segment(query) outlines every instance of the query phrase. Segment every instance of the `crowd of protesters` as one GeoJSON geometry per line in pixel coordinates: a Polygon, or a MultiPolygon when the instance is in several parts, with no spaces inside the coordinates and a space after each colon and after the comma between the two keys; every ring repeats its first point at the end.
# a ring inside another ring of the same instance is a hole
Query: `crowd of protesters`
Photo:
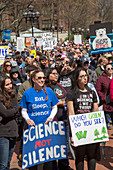
{"type": "MultiPolygon", "coordinates": [[[[69,115],[80,114],[98,111],[99,107],[104,111],[106,120],[107,128],[110,129],[113,122],[113,103],[112,105],[113,97],[113,53],[96,54],[92,54],[90,45],[87,40],[82,43],[84,44],[76,44],[73,42],[58,43],[52,50],[43,50],[43,47],[25,47],[23,52],[16,51],[15,44],[3,41],[3,45],[9,45],[9,54],[6,55],[4,63],[0,67],[0,129],[2,129],[0,133],[0,170],[9,169],[11,159],[16,143],[16,138],[21,141],[20,144],[19,159],[22,160],[22,136],[23,130],[33,125],[43,122],[47,123],[52,120],[63,121],[65,122],[66,131],[67,147],[69,144],[69,149],[73,151],[72,155],[76,158],[75,163],[77,170],[83,170],[85,154],[87,157],[89,170],[95,170],[96,164],[96,160],[100,160],[100,148],[99,143],[77,147],[73,146],[73,140],[69,131],[69,115]],[[35,103],[34,100],[35,96],[46,98],[46,99],[43,103],[47,101],[49,115],[41,116],[34,119],[31,115],[31,103],[35,103]],[[81,103],[77,102],[77,98],[89,96],[91,99],[92,103],[86,103],[87,109],[80,107],[81,103]],[[37,55],[31,54],[31,50],[35,50],[37,55]],[[18,126],[18,134],[17,131],[17,124],[18,126]],[[70,141],[71,138],[71,145],[70,141]]],[[[69,165],[69,159],[64,159],[66,160],[53,161],[48,164],[43,164],[43,170],[47,169],[48,166],[50,170],[71,170],[73,169],[69,165]]],[[[38,167],[34,166],[29,169],[35,170],[38,167]]]]}

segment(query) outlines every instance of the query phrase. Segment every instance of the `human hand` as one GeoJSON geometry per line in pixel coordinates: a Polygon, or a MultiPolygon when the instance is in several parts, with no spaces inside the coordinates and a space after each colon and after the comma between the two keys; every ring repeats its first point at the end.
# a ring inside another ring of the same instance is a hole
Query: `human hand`
{"type": "Polygon", "coordinates": [[[48,117],[45,123],[46,124],[48,124],[51,120],[52,122],[52,118],[48,117]]]}
{"type": "Polygon", "coordinates": [[[29,126],[35,126],[35,124],[33,120],[29,119],[26,120],[26,121],[29,126]]]}
{"type": "Polygon", "coordinates": [[[70,137],[71,145],[75,147],[78,147],[76,146],[78,145],[75,146],[74,143],[73,139],[74,138],[70,137]]]}

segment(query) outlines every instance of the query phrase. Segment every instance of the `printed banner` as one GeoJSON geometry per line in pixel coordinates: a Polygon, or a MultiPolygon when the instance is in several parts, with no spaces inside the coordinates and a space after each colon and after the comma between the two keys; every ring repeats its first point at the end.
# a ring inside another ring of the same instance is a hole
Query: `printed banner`
{"type": "Polygon", "coordinates": [[[11,30],[5,30],[4,28],[3,33],[3,39],[9,39],[10,41],[11,35],[11,30]]]}
{"type": "Polygon", "coordinates": [[[69,116],[70,123],[71,127],[72,135],[75,147],[81,145],[94,143],[101,142],[109,141],[106,125],[105,117],[104,116],[104,112],[102,111],[98,111],[100,112],[94,112],[82,114],[75,115],[69,116]]]}
{"type": "Polygon", "coordinates": [[[7,54],[9,54],[9,46],[0,46],[0,65],[4,63],[6,53],[7,54]]]}
{"type": "Polygon", "coordinates": [[[67,146],[66,142],[65,129],[64,122],[60,121],[52,121],[47,124],[43,123],[35,126],[30,127],[30,129],[25,130],[23,134],[23,158],[22,169],[24,169],[35,165],[54,160],[63,159],[67,159],[67,146]]]}
{"type": "Polygon", "coordinates": [[[74,43],[77,44],[82,44],[82,35],[74,35],[74,43]]]}
{"type": "Polygon", "coordinates": [[[19,52],[24,51],[24,45],[25,41],[24,43],[24,38],[20,37],[17,37],[17,51],[21,51],[19,52]]]}
{"type": "Polygon", "coordinates": [[[44,50],[49,50],[53,49],[53,38],[52,33],[43,33],[42,35],[43,49],[44,50]]]}
{"type": "Polygon", "coordinates": [[[93,54],[97,54],[102,53],[109,52],[113,51],[113,33],[106,34],[106,28],[102,28],[97,30],[96,31],[96,36],[92,36],[90,37],[91,43],[91,53],[93,54]]]}

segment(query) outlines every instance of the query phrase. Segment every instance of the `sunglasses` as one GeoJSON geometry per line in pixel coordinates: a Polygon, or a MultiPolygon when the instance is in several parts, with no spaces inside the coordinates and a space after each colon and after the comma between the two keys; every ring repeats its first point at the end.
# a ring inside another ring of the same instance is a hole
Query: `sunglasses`
{"type": "Polygon", "coordinates": [[[37,77],[36,80],[41,80],[41,79],[45,80],[46,79],[45,75],[44,77],[37,77]]]}
{"type": "Polygon", "coordinates": [[[11,67],[11,65],[6,65],[6,67],[10,67],[9,66],[11,67]]]}
{"type": "Polygon", "coordinates": [[[107,70],[113,70],[113,66],[112,68],[107,68],[107,70]]]}
{"type": "Polygon", "coordinates": [[[5,59],[12,59],[10,58],[6,57],[8,58],[5,59]]]}

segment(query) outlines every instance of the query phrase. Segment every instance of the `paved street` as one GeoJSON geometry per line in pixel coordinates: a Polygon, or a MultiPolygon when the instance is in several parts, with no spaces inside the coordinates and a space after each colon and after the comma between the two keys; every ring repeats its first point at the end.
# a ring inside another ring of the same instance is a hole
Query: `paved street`
{"type": "MultiPolygon", "coordinates": [[[[106,145],[105,152],[106,156],[104,160],[103,157],[102,157],[100,162],[97,162],[96,166],[96,170],[113,170],[113,126],[112,129],[108,131],[109,135],[109,140],[110,138],[109,143],[108,141],[106,145]]],[[[15,153],[14,151],[13,157],[11,163],[11,169],[9,170],[21,170],[21,166],[19,166],[18,155],[19,142],[18,142],[16,147],[15,149],[15,153]]],[[[75,170],[76,170],[75,166],[74,159],[73,161],[70,157],[70,166],[75,170]]],[[[85,160],[85,166],[84,170],[87,170],[87,163],[85,160]]],[[[101,152],[102,150],[102,145],[101,147],[101,152]]]]}

